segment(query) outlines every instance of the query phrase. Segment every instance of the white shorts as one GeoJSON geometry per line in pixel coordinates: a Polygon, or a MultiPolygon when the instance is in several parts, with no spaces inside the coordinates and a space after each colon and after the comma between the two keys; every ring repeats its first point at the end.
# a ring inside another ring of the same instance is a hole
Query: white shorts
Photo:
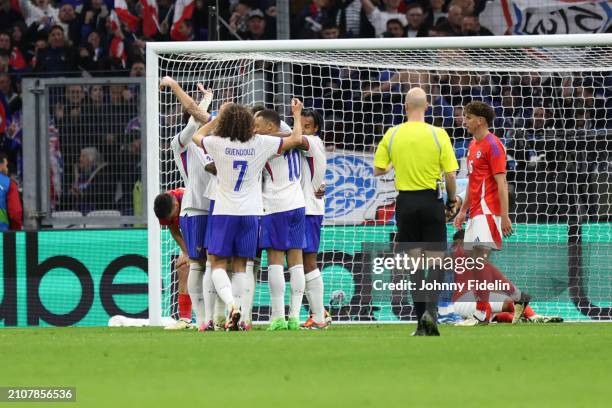
{"type": "MultiPolygon", "coordinates": [[[[457,313],[464,318],[471,318],[476,311],[476,299],[473,292],[471,291],[463,294],[453,303],[453,307],[456,313],[457,313]]],[[[503,311],[504,302],[510,298],[507,294],[498,292],[490,292],[489,297],[489,302],[492,314],[499,313],[503,311]]]]}
{"type": "Polygon", "coordinates": [[[482,214],[469,219],[467,223],[464,238],[465,248],[469,250],[476,246],[480,246],[490,248],[496,250],[501,250],[502,246],[501,216],[487,214],[487,215],[482,214]]]}

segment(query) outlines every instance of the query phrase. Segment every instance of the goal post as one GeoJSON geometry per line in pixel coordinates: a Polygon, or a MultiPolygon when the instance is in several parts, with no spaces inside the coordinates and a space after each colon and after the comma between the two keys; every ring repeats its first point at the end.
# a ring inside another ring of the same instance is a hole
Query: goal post
{"type": "MultiPolygon", "coordinates": [[[[408,322],[412,315],[409,296],[401,291],[378,291],[373,288],[373,277],[367,269],[367,244],[389,242],[394,232],[393,207],[395,193],[391,178],[374,179],[371,169],[373,150],[386,129],[401,122],[404,116],[402,98],[408,86],[423,86],[431,97],[431,109],[426,119],[448,130],[462,166],[460,176],[465,177],[465,158],[468,138],[461,124],[462,106],[472,100],[484,100],[494,107],[498,116],[494,129],[507,148],[512,220],[517,232],[506,251],[499,252],[499,268],[515,283],[538,293],[540,301],[534,304],[542,314],[559,314],[569,320],[612,320],[612,269],[608,264],[612,239],[612,104],[612,34],[381,39],[147,43],[147,180],[148,202],[152,204],[157,193],[182,185],[170,152],[169,141],[185,124],[179,104],[168,90],[159,91],[159,78],[171,74],[193,96],[198,82],[214,89],[213,111],[227,100],[245,104],[261,103],[278,111],[288,123],[286,103],[293,95],[324,115],[323,139],[329,147],[325,220],[319,257],[325,281],[325,301],[336,320],[348,322],[408,322]],[[515,260],[519,256],[535,259],[536,266],[515,260]]],[[[177,249],[148,208],[148,235],[149,311],[151,324],[160,324],[161,318],[176,313],[176,274],[173,270],[177,249]]],[[[256,287],[254,320],[267,321],[269,301],[265,263],[256,287]]],[[[385,272],[380,279],[394,283],[399,277],[385,272]]]]}

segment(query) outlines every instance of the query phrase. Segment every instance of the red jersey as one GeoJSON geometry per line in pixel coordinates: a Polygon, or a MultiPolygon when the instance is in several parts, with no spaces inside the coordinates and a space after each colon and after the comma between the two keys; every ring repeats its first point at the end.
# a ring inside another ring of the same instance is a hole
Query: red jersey
{"type": "MultiPolygon", "coordinates": [[[[172,195],[173,196],[178,200],[179,204],[179,208],[180,208],[182,201],[182,200],[184,193],[184,188],[178,188],[176,189],[167,191],[167,193],[172,195]]],[[[179,216],[177,215],[170,220],[160,219],[158,218],[160,225],[165,226],[173,225],[178,227],[179,225],[179,216]]],[[[179,213],[180,215],[180,210],[179,213]]]]}
{"type": "Polygon", "coordinates": [[[475,139],[470,142],[467,160],[468,162],[468,175],[469,173],[468,186],[470,205],[469,214],[470,218],[483,214],[501,215],[501,208],[498,193],[497,183],[495,182],[494,175],[506,172],[506,156],[504,147],[500,140],[493,134],[489,133],[486,137],[479,141],[475,139]]]}

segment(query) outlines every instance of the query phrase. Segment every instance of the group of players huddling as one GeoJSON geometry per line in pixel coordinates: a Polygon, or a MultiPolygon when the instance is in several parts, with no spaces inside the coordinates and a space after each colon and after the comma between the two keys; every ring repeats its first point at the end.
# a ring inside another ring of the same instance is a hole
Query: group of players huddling
{"type": "Polygon", "coordinates": [[[154,211],[162,226],[166,224],[182,252],[176,262],[179,273],[179,320],[169,329],[191,328],[191,304],[196,314],[196,324],[200,331],[213,331],[221,319],[225,330],[250,330],[255,283],[254,268],[260,250],[267,250],[271,313],[269,330],[325,329],[329,323],[323,303],[323,281],[316,263],[324,208],[322,189],[326,168],[325,146],[318,136],[322,121],[316,111],[303,109],[302,102],[292,99],[293,129],[283,122],[276,111],[260,108],[251,109],[234,103],[224,103],[215,117],[207,112],[214,95],[198,83],[198,87],[204,96],[198,105],[171,77],[163,77],[159,88],[170,88],[190,117],[186,127],[172,139],[171,147],[185,187],[160,194],[155,198],[154,211]],[[290,276],[290,302],[288,319],[285,319],[285,289],[284,266],[286,258],[290,276]],[[309,319],[301,325],[299,318],[304,295],[308,297],[311,313],[309,319]],[[188,262],[187,279],[183,271],[188,262]]]}

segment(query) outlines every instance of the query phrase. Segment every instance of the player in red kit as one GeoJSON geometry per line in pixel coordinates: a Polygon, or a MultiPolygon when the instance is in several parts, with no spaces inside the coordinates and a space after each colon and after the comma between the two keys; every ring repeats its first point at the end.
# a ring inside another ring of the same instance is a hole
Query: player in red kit
{"type": "MultiPolygon", "coordinates": [[[[491,250],[502,250],[502,236],[509,237],[513,232],[512,223],[509,217],[508,185],[506,178],[506,155],[504,146],[498,138],[489,130],[495,116],[493,108],[483,102],[475,101],[468,104],[464,109],[465,118],[464,123],[468,131],[473,137],[469,147],[467,160],[469,177],[466,197],[460,210],[454,222],[456,228],[461,229],[468,213],[469,217],[465,233],[465,240],[466,248],[472,249],[472,256],[487,259],[491,250]]],[[[477,299],[477,308],[474,318],[478,323],[487,323],[488,291],[477,291],[476,295],[477,299]]],[[[529,300],[529,296],[523,293],[517,288],[511,296],[515,303],[515,317],[512,323],[517,323],[521,318],[529,300]]],[[[478,270],[473,272],[478,277],[478,270]]]]}
{"type": "Polygon", "coordinates": [[[175,325],[166,327],[166,329],[173,330],[190,329],[196,327],[191,324],[192,319],[191,300],[187,288],[187,281],[189,270],[189,265],[186,245],[179,227],[179,215],[181,211],[181,204],[184,192],[183,188],[176,189],[167,191],[158,195],[154,202],[154,212],[158,219],[161,226],[167,226],[173,238],[182,251],[175,263],[178,276],[178,295],[179,319],[175,325]]]}

